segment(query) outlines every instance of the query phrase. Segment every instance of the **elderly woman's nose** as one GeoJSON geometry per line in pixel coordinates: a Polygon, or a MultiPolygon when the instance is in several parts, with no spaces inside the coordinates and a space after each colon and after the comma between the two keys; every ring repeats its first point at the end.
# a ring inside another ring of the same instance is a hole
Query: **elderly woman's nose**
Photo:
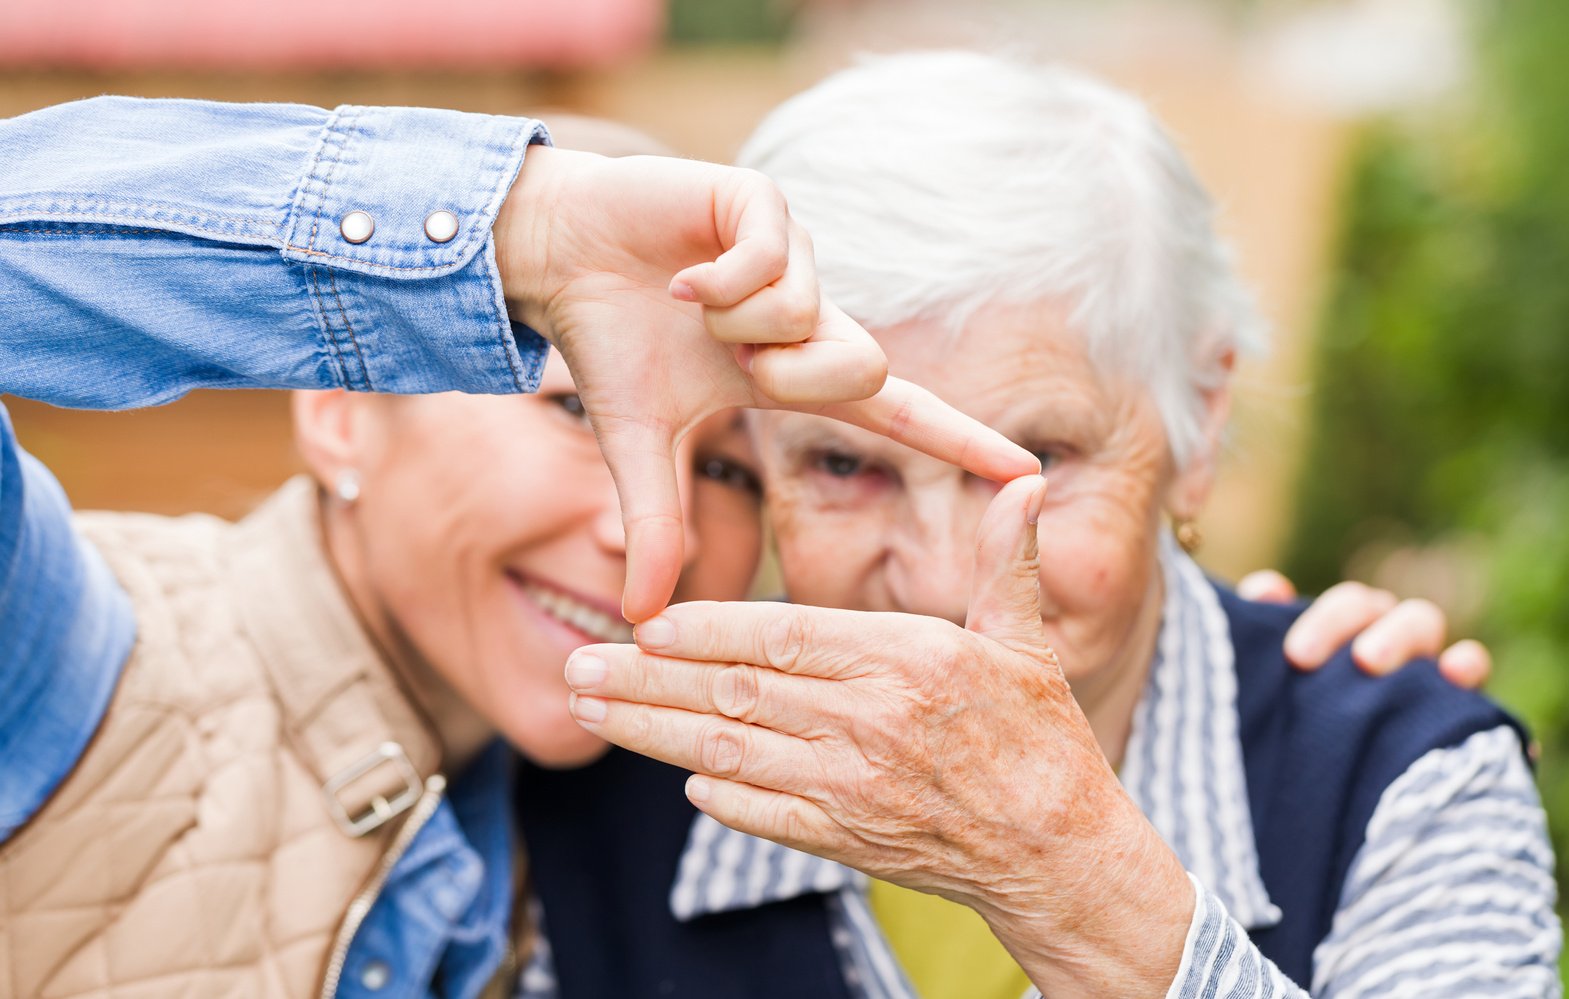
{"type": "Polygon", "coordinates": [[[889,588],[902,611],[943,618],[958,623],[964,622],[975,559],[975,537],[980,511],[972,509],[967,497],[957,493],[939,498],[929,496],[926,503],[911,503],[906,518],[890,527],[888,573],[889,588]]]}

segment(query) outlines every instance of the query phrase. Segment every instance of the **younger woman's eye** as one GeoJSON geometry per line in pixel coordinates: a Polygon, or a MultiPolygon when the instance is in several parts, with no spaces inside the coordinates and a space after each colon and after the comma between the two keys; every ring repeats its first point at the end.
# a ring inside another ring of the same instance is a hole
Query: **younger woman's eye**
{"type": "Polygon", "coordinates": [[[579,395],[575,393],[554,393],[544,397],[547,402],[559,408],[570,417],[583,421],[586,425],[588,421],[588,414],[579,395]]]}
{"type": "Polygon", "coordinates": [[[1056,449],[1039,449],[1031,452],[1041,461],[1042,474],[1049,470],[1061,460],[1061,455],[1056,449]]]}
{"type": "Polygon", "coordinates": [[[760,479],[753,471],[734,461],[719,457],[713,457],[698,462],[698,472],[701,477],[759,498],[763,495],[760,479]]]}

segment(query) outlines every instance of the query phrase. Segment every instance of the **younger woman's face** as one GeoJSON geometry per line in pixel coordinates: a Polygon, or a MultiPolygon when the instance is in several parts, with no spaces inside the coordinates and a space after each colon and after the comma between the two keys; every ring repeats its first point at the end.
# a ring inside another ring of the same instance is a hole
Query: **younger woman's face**
{"type": "MultiPolygon", "coordinates": [[[[545,766],[585,764],[606,747],[570,718],[563,672],[566,657],[581,644],[630,641],[631,631],[618,612],[627,566],[618,497],[565,365],[553,351],[537,394],[505,397],[452,394],[394,399],[353,397],[352,462],[361,479],[360,496],[348,517],[372,610],[463,699],[526,756],[545,766]]],[[[757,567],[761,541],[761,492],[751,448],[738,412],[718,413],[689,434],[677,454],[686,525],[685,567],[675,600],[743,598],[757,567]]]]}

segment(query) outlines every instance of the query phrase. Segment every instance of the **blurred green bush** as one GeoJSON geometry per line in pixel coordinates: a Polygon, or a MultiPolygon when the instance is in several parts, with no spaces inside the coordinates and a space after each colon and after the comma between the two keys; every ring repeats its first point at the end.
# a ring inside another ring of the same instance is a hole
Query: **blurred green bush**
{"type": "Polygon", "coordinates": [[[1457,627],[1490,643],[1498,666],[1491,692],[1527,719],[1543,748],[1539,774],[1560,861],[1561,911],[1564,858],[1569,858],[1569,65],[1569,4],[1562,0],[1516,0],[1487,7],[1477,25],[1477,75],[1464,97],[1418,117],[1380,123],[1365,135],[1348,184],[1338,259],[1315,356],[1313,422],[1286,566],[1304,587],[1322,588],[1354,566],[1368,568],[1370,546],[1403,545],[1432,576],[1453,578],[1475,599],[1459,601],[1457,627]]]}

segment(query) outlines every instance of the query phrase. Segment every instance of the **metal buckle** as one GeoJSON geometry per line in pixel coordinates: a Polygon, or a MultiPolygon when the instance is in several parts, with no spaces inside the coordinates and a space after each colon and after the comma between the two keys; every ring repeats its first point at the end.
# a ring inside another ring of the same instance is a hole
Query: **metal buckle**
{"type": "Polygon", "coordinates": [[[322,788],[329,813],[340,828],[349,836],[357,838],[376,829],[413,806],[423,793],[423,780],[400,744],[388,741],[383,743],[372,752],[329,779],[322,788]],[[389,764],[395,767],[405,787],[390,799],[379,794],[372,799],[368,810],[357,817],[351,816],[338,795],[345,788],[378,768],[389,764]]]}

